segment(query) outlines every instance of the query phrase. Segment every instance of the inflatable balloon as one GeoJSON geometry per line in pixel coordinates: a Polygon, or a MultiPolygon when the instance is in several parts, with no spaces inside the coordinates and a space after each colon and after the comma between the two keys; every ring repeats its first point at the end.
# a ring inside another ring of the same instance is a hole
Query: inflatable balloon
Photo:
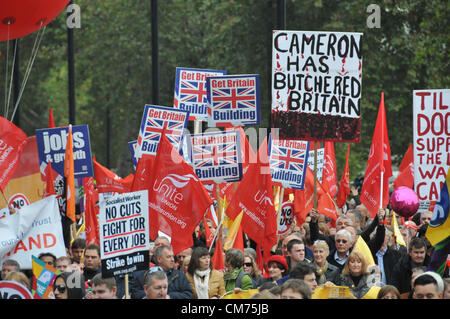
{"type": "Polygon", "coordinates": [[[414,215],[417,211],[419,207],[419,200],[417,194],[410,188],[402,186],[393,191],[390,198],[391,204],[392,209],[398,214],[406,219],[414,215]]]}
{"type": "Polygon", "coordinates": [[[0,3],[0,41],[5,41],[25,36],[43,27],[49,23],[66,7],[70,0],[2,0],[0,3]]]}

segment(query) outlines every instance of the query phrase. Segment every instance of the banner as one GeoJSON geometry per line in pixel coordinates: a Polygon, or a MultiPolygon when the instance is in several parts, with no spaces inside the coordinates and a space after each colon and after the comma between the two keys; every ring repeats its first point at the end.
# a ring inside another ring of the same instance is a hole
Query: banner
{"type": "Polygon", "coordinates": [[[55,255],[56,257],[65,256],[66,254],[61,224],[61,219],[57,201],[55,195],[52,195],[22,208],[20,212],[6,217],[0,220],[0,256],[1,262],[7,259],[11,259],[15,260],[20,264],[22,269],[32,269],[32,255],[38,256],[40,253],[49,252],[55,255]]]}
{"type": "Polygon", "coordinates": [[[360,109],[362,70],[362,33],[295,31],[274,30],[273,35],[272,66],[272,127],[280,129],[279,136],[283,139],[298,139],[324,141],[353,142],[359,142],[361,129],[360,118],[361,113],[360,109]]]}
{"type": "Polygon", "coordinates": [[[148,154],[154,157],[156,154],[162,133],[164,132],[166,136],[174,147],[179,151],[181,147],[182,140],[189,116],[189,112],[161,106],[149,105],[145,105],[144,113],[142,118],[140,130],[135,151],[135,157],[140,158],[143,153],[148,154]]]}
{"type": "Polygon", "coordinates": [[[259,75],[228,75],[226,76],[207,77],[206,82],[208,105],[208,126],[213,127],[248,126],[260,124],[260,108],[259,85],[259,75]]]}
{"type": "Polygon", "coordinates": [[[219,183],[240,181],[242,178],[242,169],[241,150],[239,132],[237,131],[216,132],[212,133],[198,134],[188,136],[188,150],[190,162],[197,176],[201,181],[219,183]]]}
{"type": "Polygon", "coordinates": [[[102,276],[106,277],[110,277],[128,273],[138,270],[148,270],[149,261],[148,248],[149,250],[148,194],[147,190],[121,194],[100,203],[99,223],[102,272],[102,276]]]}
{"type": "Polygon", "coordinates": [[[224,75],[228,72],[221,70],[217,70],[199,69],[176,67],[175,85],[174,108],[189,111],[189,120],[207,121],[208,117],[207,109],[208,109],[207,99],[206,80],[207,77],[224,75]]]}
{"type": "Polygon", "coordinates": [[[413,97],[414,167],[414,187],[419,199],[419,212],[429,210],[430,203],[438,200],[440,191],[445,181],[447,171],[450,167],[450,89],[442,89],[440,90],[413,90],[413,97]]]}
{"type": "Polygon", "coordinates": [[[270,147],[269,149],[270,157],[269,157],[272,180],[275,184],[280,183],[284,188],[300,189],[304,188],[306,169],[308,161],[309,142],[305,141],[287,140],[278,140],[270,138],[270,147]]]}
{"type": "MultiPolygon", "coordinates": [[[[59,128],[43,129],[37,129],[36,134],[41,171],[47,166],[45,165],[48,161],[52,161],[52,167],[59,175],[64,176],[64,164],[67,139],[69,132],[69,127],[57,127],[59,128]]],[[[76,125],[72,127],[73,146],[74,168],[74,177],[76,178],[88,177],[93,176],[93,171],[89,132],[88,125],[76,125]]]]}

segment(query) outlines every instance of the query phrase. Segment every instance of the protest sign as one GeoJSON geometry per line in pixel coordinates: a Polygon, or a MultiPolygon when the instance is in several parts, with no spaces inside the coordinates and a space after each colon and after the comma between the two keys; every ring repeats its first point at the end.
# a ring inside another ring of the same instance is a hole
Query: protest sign
{"type": "Polygon", "coordinates": [[[208,105],[208,126],[213,127],[228,127],[239,126],[260,125],[260,108],[259,85],[259,75],[227,75],[223,76],[207,77],[206,82],[208,105]]]}
{"type": "Polygon", "coordinates": [[[272,139],[271,137],[269,152],[270,167],[272,179],[275,185],[280,184],[285,188],[300,189],[304,188],[305,177],[308,160],[309,142],[305,141],[290,140],[272,139]]]}
{"type": "MultiPolygon", "coordinates": [[[[36,134],[40,164],[43,168],[50,160],[52,163],[52,167],[59,175],[64,176],[64,167],[65,153],[67,141],[67,137],[69,133],[69,127],[61,127],[55,128],[40,129],[36,130],[36,134]]],[[[93,170],[90,143],[89,130],[87,125],[78,125],[72,126],[73,146],[74,170],[74,177],[77,178],[88,177],[93,176],[93,170]]]]}
{"type": "Polygon", "coordinates": [[[445,180],[447,171],[450,167],[450,89],[443,89],[439,90],[413,90],[413,117],[414,145],[414,184],[415,190],[419,198],[419,212],[428,210],[430,203],[439,199],[439,194],[445,180]]]}
{"type": "Polygon", "coordinates": [[[111,277],[136,271],[148,269],[149,261],[148,251],[149,247],[148,210],[148,190],[126,193],[121,194],[110,199],[105,200],[100,203],[99,223],[102,272],[103,277],[111,277]]]}
{"type": "Polygon", "coordinates": [[[308,160],[308,166],[313,172],[315,167],[314,162],[314,152],[317,151],[317,181],[318,179],[321,183],[322,182],[323,170],[325,162],[324,153],[324,148],[320,148],[316,150],[309,151],[308,160]]]}
{"type": "Polygon", "coordinates": [[[282,203],[281,210],[281,212],[278,225],[278,235],[283,235],[288,232],[293,222],[294,218],[294,203],[289,201],[285,201],[287,202],[282,203]]]}
{"type": "Polygon", "coordinates": [[[201,181],[209,181],[217,183],[240,181],[242,177],[242,166],[240,141],[238,131],[227,131],[225,132],[218,132],[202,134],[196,134],[188,136],[188,150],[191,164],[196,174],[201,181]]]}
{"type": "Polygon", "coordinates": [[[135,157],[140,158],[142,154],[148,154],[154,156],[156,156],[157,149],[163,132],[177,151],[180,149],[185,128],[186,128],[189,116],[189,111],[175,109],[161,106],[149,105],[145,105],[144,113],[142,118],[140,130],[135,151],[135,157]]]}
{"type": "Polygon", "coordinates": [[[279,136],[284,139],[301,139],[308,140],[350,142],[360,142],[360,110],[362,67],[362,33],[298,31],[275,30],[273,34],[272,67],[272,127],[280,129],[279,136]]]}
{"type": "Polygon", "coordinates": [[[0,258],[3,262],[6,259],[12,259],[17,261],[23,269],[32,269],[32,255],[38,256],[40,253],[49,252],[58,257],[66,255],[58,203],[55,195],[52,195],[22,208],[20,212],[6,217],[0,220],[0,258]]]}
{"type": "Polygon", "coordinates": [[[206,121],[208,117],[207,110],[207,101],[206,78],[210,76],[217,76],[224,75],[228,72],[221,70],[217,70],[199,69],[176,67],[175,85],[174,106],[177,109],[189,111],[189,120],[194,121],[206,121]]]}
{"type": "Polygon", "coordinates": [[[33,299],[31,293],[27,287],[20,283],[15,281],[10,281],[2,280],[4,281],[0,281],[0,300],[5,299],[33,299]]]}

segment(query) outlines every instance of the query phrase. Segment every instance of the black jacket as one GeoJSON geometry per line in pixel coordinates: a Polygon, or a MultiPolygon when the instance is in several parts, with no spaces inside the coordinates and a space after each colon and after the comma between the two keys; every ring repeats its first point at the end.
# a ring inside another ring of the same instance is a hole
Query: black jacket
{"type": "MultiPolygon", "coordinates": [[[[383,262],[384,270],[386,278],[386,283],[388,284],[392,284],[393,271],[394,267],[398,262],[402,256],[401,252],[395,249],[388,247],[386,252],[383,256],[383,262]]],[[[378,259],[377,255],[372,252],[375,263],[378,265],[378,259]]]]}
{"type": "MultiPolygon", "coordinates": [[[[387,283],[394,286],[399,290],[400,294],[411,291],[411,279],[412,271],[411,258],[409,254],[406,255],[403,255],[393,268],[391,280],[392,281],[387,283]]],[[[424,266],[428,265],[430,259],[428,255],[425,255],[425,259],[423,265],[424,266]]]]}
{"type": "MultiPolygon", "coordinates": [[[[190,284],[186,276],[182,271],[173,269],[166,273],[168,280],[168,294],[171,299],[194,299],[194,295],[190,284]]],[[[146,271],[144,270],[133,272],[133,278],[130,282],[130,294],[132,299],[141,299],[145,297],[144,286],[144,278],[146,271]]]]}

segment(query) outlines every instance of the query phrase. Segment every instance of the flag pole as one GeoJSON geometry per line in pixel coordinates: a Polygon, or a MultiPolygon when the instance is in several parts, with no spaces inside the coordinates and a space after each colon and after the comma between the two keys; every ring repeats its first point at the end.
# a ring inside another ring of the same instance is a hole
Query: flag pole
{"type": "Polygon", "coordinates": [[[278,204],[277,215],[277,243],[279,240],[279,236],[280,238],[279,231],[279,226],[281,215],[281,213],[282,209],[281,209],[284,196],[284,188],[282,185],[279,192],[278,204]]]}
{"type": "Polygon", "coordinates": [[[315,149],[314,150],[314,208],[316,209],[318,204],[317,199],[317,144],[318,143],[314,142],[315,149]]]}

